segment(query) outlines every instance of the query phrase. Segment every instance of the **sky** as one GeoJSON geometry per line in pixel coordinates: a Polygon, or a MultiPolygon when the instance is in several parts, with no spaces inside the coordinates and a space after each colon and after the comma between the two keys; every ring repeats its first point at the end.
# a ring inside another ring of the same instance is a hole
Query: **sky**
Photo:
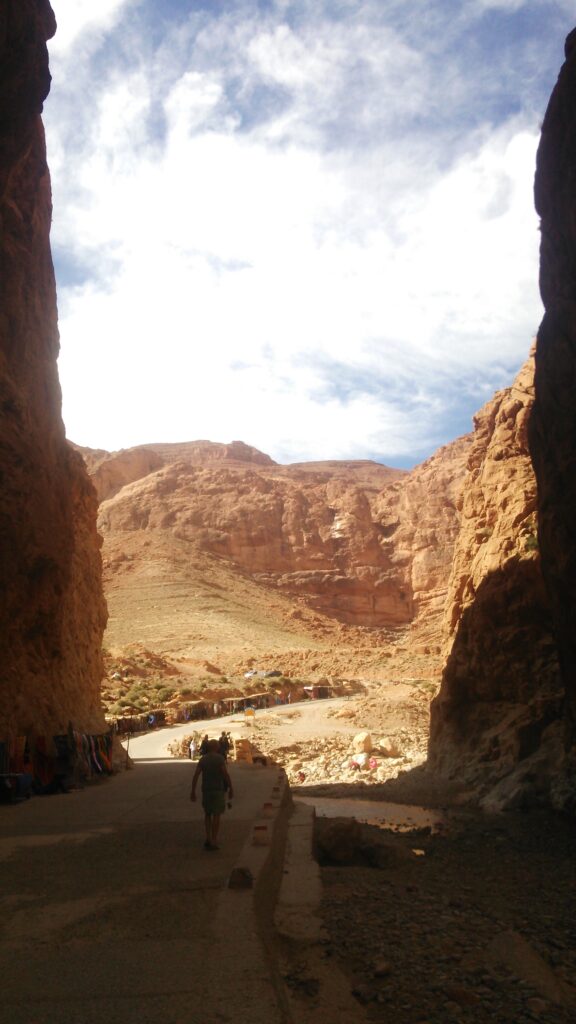
{"type": "Polygon", "coordinates": [[[150,442],[243,440],[283,463],[324,459],[370,459],[408,468],[471,428],[473,415],[499,388],[508,386],[526,357],[543,314],[538,289],[538,222],[533,206],[534,164],[540,125],[563,58],[564,38],[574,26],[574,5],[565,0],[101,0],[52,0],[59,31],[49,44],[52,86],[44,111],[54,208],[51,241],[57,280],[61,350],[59,365],[67,436],[77,444],[112,451],[150,442]]]}

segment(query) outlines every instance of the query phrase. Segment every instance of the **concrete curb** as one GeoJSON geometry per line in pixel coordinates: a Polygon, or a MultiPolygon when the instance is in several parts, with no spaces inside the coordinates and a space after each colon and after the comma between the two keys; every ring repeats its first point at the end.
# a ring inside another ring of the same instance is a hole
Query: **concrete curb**
{"type": "Polygon", "coordinates": [[[296,801],[288,829],[284,870],[274,920],[277,931],[284,938],[298,941],[317,942],[325,937],[321,921],[316,912],[322,897],[322,887],[319,866],[313,856],[313,838],[315,814],[315,808],[296,801]]]}
{"type": "Polygon", "coordinates": [[[319,913],[323,890],[320,869],[314,857],[313,850],[315,809],[296,800],[288,827],[285,864],[277,900],[274,922],[281,947],[278,968],[284,983],[284,1004],[289,1024],[330,1024],[339,1017],[344,1017],[348,1024],[366,1024],[366,1014],[352,994],[350,981],[330,956],[326,955],[327,936],[319,913]]]}
{"type": "Polygon", "coordinates": [[[263,872],[270,857],[276,853],[280,835],[278,827],[279,822],[286,814],[291,802],[290,791],[284,769],[272,767],[273,775],[268,799],[264,801],[259,815],[254,821],[249,835],[230,874],[228,889],[233,891],[244,890],[252,890],[255,894],[258,889],[263,872]],[[252,881],[252,885],[234,887],[234,874],[249,872],[252,881]]]}
{"type": "Polygon", "coordinates": [[[211,1014],[205,1018],[205,1023],[237,1020],[230,1002],[230,992],[237,992],[241,1016],[252,1024],[285,1024],[287,1019],[285,995],[279,981],[269,938],[269,923],[272,919],[285,848],[287,823],[291,804],[290,791],[284,771],[274,767],[269,793],[230,874],[228,887],[220,892],[213,928],[214,948],[218,950],[218,969],[226,975],[226,984],[222,990],[211,992],[211,1014]],[[231,887],[230,881],[242,874],[249,877],[250,884],[231,887]]]}

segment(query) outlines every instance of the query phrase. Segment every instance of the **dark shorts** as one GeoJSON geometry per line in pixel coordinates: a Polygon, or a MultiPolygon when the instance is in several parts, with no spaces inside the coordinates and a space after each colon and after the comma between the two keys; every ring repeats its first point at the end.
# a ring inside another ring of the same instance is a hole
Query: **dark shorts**
{"type": "Polygon", "coordinates": [[[220,815],[224,813],[225,809],[225,800],[226,796],[224,790],[211,790],[202,794],[202,804],[205,814],[210,815],[220,815]]]}

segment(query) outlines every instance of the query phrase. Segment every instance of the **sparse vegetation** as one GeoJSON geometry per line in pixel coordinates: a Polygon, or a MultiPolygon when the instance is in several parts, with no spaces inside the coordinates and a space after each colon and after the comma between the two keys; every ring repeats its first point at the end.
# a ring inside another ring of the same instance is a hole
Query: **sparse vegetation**
{"type": "Polygon", "coordinates": [[[157,692],[158,699],[161,701],[165,701],[170,699],[174,694],[174,689],[170,687],[165,686],[160,688],[157,692]]]}

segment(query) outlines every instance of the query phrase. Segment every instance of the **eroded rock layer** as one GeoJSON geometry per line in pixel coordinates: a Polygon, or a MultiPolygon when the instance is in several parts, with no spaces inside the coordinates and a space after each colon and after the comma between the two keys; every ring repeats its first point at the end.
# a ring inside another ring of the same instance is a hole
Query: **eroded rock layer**
{"type": "Polygon", "coordinates": [[[429,761],[436,770],[466,779],[481,792],[488,793],[487,807],[552,799],[561,751],[559,737],[563,692],[552,629],[552,617],[540,567],[537,538],[536,485],[528,449],[528,424],[533,402],[533,361],[531,357],[511,387],[500,392],[475,416],[475,431],[462,498],[462,518],[449,587],[446,628],[448,658],[439,695],[433,704],[429,761]]]}
{"type": "Polygon", "coordinates": [[[197,551],[225,560],[263,586],[291,596],[339,622],[362,627],[395,629],[421,623],[423,642],[435,644],[439,655],[443,606],[454,541],[458,528],[457,500],[462,480],[469,439],[461,438],[409,474],[370,462],[330,462],[280,466],[259,452],[237,442],[227,446],[194,441],[187,445],[154,445],[111,454],[83,452],[101,493],[109,495],[101,502],[99,524],[105,543],[105,557],[117,580],[128,571],[123,549],[133,554],[138,536],[139,561],[152,563],[159,546],[172,536],[174,543],[189,545],[191,559],[197,551]]]}
{"type": "Polygon", "coordinates": [[[55,31],[54,15],[47,0],[4,0],[0,8],[0,216],[1,220],[0,385],[0,561],[2,576],[0,615],[0,739],[30,732],[48,734],[65,730],[70,719],[80,730],[93,731],[103,728],[99,691],[102,669],[100,646],[106,615],[100,580],[100,549],[95,527],[96,497],[81,459],[65,441],[56,364],[58,341],[55,287],[49,243],[51,196],[40,112],[50,85],[46,41],[55,31]]]}

